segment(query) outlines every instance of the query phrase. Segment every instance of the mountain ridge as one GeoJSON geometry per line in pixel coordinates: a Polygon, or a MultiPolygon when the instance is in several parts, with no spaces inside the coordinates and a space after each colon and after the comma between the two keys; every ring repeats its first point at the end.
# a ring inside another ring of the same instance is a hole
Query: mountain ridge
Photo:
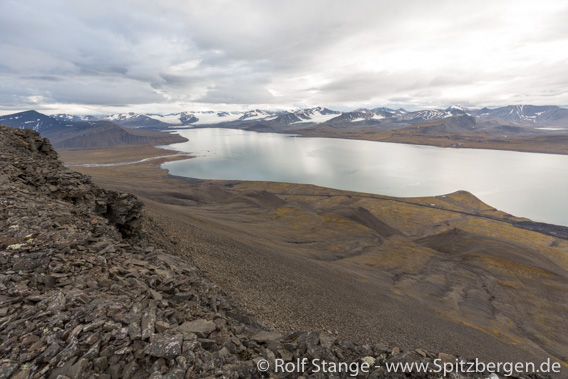
{"type": "Polygon", "coordinates": [[[39,132],[42,136],[50,139],[55,147],[59,149],[82,148],[153,144],[164,144],[185,141],[182,137],[150,130],[142,130],[126,128],[119,124],[108,120],[89,117],[79,117],[67,115],[58,115],[59,119],[48,116],[35,111],[26,111],[0,117],[0,124],[20,129],[29,129],[39,132]]]}
{"type": "MultiPolygon", "coordinates": [[[[405,122],[412,124],[460,115],[469,115],[481,121],[489,121],[497,119],[506,124],[525,126],[535,125],[548,126],[568,126],[568,109],[556,106],[511,105],[502,107],[474,109],[453,105],[445,109],[430,109],[411,111],[381,107],[369,109],[365,108],[342,112],[320,107],[307,108],[289,111],[256,110],[239,112],[211,111],[189,111],[163,114],[155,113],[141,114],[133,112],[107,115],[86,115],[56,114],[52,116],[46,116],[62,122],[97,121],[105,120],[115,122],[125,127],[154,128],[160,128],[185,125],[211,125],[235,122],[256,121],[260,122],[273,121],[278,124],[285,125],[310,122],[315,124],[365,121],[385,119],[389,121],[405,122]],[[337,117],[322,117],[335,115],[337,117]]],[[[23,114],[27,112],[20,112],[15,114],[0,116],[0,121],[23,114]]],[[[38,125],[34,125],[33,129],[37,131],[38,125]]]]}
{"type": "Polygon", "coordinates": [[[167,132],[173,128],[230,128],[261,132],[295,133],[307,136],[349,138],[461,148],[467,147],[567,154],[568,150],[563,142],[568,136],[568,109],[555,106],[511,106],[496,108],[469,109],[455,105],[444,109],[410,111],[380,107],[370,109],[362,108],[347,112],[340,112],[321,107],[308,108],[294,111],[265,111],[260,109],[244,112],[218,112],[210,111],[141,115],[133,112],[103,116],[77,116],[66,114],[58,114],[52,117],[33,111],[27,111],[0,117],[0,122],[13,127],[34,129],[51,139],[57,148],[73,148],[119,146],[150,144],[156,145],[183,141],[180,137],[167,132]]]}

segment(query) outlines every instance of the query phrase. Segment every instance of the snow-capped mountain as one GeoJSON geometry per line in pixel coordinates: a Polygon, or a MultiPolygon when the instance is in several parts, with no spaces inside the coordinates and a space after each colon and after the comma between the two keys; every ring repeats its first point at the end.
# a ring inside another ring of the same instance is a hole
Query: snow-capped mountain
{"type": "MultiPolygon", "coordinates": [[[[104,116],[80,115],[61,113],[49,117],[33,111],[29,111],[0,117],[0,123],[21,128],[29,128],[37,130],[56,127],[62,127],[89,122],[108,121],[130,128],[169,128],[179,126],[217,125],[222,124],[235,127],[249,127],[253,130],[286,130],[295,130],[322,124],[343,128],[356,128],[379,127],[384,130],[393,129],[442,119],[457,118],[461,116],[472,116],[480,129],[510,126],[520,127],[527,131],[538,129],[557,130],[568,128],[568,109],[555,106],[518,105],[495,108],[469,109],[455,104],[445,109],[434,109],[411,111],[381,107],[371,109],[361,108],[353,111],[341,112],[319,107],[285,111],[274,111],[257,109],[243,112],[209,111],[191,111],[163,114],[140,114],[132,112],[113,114],[104,116]]],[[[454,120],[460,123],[464,120],[454,120]]]]}
{"type": "Polygon", "coordinates": [[[405,114],[400,116],[400,119],[405,121],[418,122],[434,120],[440,119],[452,116],[452,112],[443,110],[439,110],[435,109],[436,110],[424,110],[412,112],[409,112],[405,114]]]}
{"type": "Polygon", "coordinates": [[[126,113],[114,114],[100,117],[99,120],[111,121],[127,127],[155,127],[166,126],[160,121],[150,117],[132,112],[126,113]]]}
{"type": "Polygon", "coordinates": [[[278,112],[261,110],[257,109],[256,110],[248,111],[244,112],[241,117],[238,118],[238,120],[245,120],[249,121],[252,120],[267,120],[275,118],[278,116],[278,112]]]}
{"type": "Polygon", "coordinates": [[[51,117],[32,110],[3,116],[0,116],[0,124],[21,129],[32,129],[41,133],[45,131],[65,127],[64,123],[51,117]]]}
{"type": "Polygon", "coordinates": [[[471,115],[467,109],[463,107],[453,105],[444,110],[453,116],[458,116],[471,115]]]}
{"type": "Polygon", "coordinates": [[[354,111],[341,113],[340,115],[329,120],[330,123],[335,124],[343,123],[347,122],[354,123],[364,121],[377,121],[394,117],[392,113],[377,109],[370,110],[365,108],[361,108],[354,111]]]}
{"type": "Polygon", "coordinates": [[[321,107],[316,107],[314,108],[310,108],[292,111],[282,111],[274,114],[263,119],[265,121],[270,121],[275,124],[283,125],[317,123],[315,124],[323,123],[335,117],[340,114],[340,112],[321,107]]]}
{"type": "Polygon", "coordinates": [[[530,123],[534,124],[551,125],[557,125],[568,126],[568,109],[557,107],[559,106],[544,106],[522,105],[515,105],[492,109],[484,108],[471,113],[477,117],[486,118],[497,118],[508,121],[524,124],[530,123]]]}
{"type": "Polygon", "coordinates": [[[197,119],[197,121],[192,122],[197,125],[212,124],[227,122],[234,121],[240,118],[242,114],[237,112],[226,112],[204,111],[199,112],[194,112],[193,114],[197,119]]]}
{"type": "Polygon", "coordinates": [[[376,107],[378,108],[373,108],[369,110],[372,111],[378,111],[385,112],[393,114],[397,113],[397,110],[391,109],[392,108],[382,107],[376,107]]]}
{"type": "Polygon", "coordinates": [[[465,113],[467,113],[468,109],[464,107],[457,105],[452,105],[446,110],[452,110],[461,111],[465,113]]]}
{"type": "Polygon", "coordinates": [[[306,120],[300,118],[293,113],[291,112],[282,112],[275,118],[271,118],[269,121],[274,124],[283,125],[288,125],[305,122],[309,122],[310,121],[306,120]]]}
{"type": "Polygon", "coordinates": [[[409,112],[402,108],[397,109],[393,109],[384,107],[377,107],[369,110],[376,112],[378,111],[388,113],[395,115],[403,115],[409,112]]]}
{"type": "Polygon", "coordinates": [[[91,121],[95,121],[99,120],[99,118],[95,116],[89,115],[76,115],[61,113],[63,114],[57,114],[49,116],[57,120],[65,122],[76,122],[91,121]]]}
{"type": "Polygon", "coordinates": [[[163,123],[176,126],[179,125],[187,125],[195,122],[199,119],[189,112],[181,112],[179,113],[172,113],[164,115],[158,114],[147,114],[146,116],[159,121],[163,123]]]}
{"type": "Polygon", "coordinates": [[[322,123],[327,121],[342,113],[325,108],[321,107],[316,107],[314,108],[303,109],[297,111],[291,112],[298,120],[289,123],[306,123],[310,122],[315,123],[322,123]]]}
{"type": "Polygon", "coordinates": [[[216,124],[224,122],[237,121],[243,114],[239,112],[230,112],[200,111],[194,112],[187,112],[173,113],[164,115],[156,114],[147,114],[147,116],[165,123],[172,125],[188,125],[193,124],[193,125],[216,124]]]}
{"type": "Polygon", "coordinates": [[[148,117],[173,126],[180,125],[210,125],[231,122],[253,122],[268,121],[286,125],[294,123],[322,123],[340,114],[340,112],[321,107],[310,108],[292,111],[272,111],[257,109],[243,112],[209,111],[199,111],[165,114],[146,114],[148,117]]]}

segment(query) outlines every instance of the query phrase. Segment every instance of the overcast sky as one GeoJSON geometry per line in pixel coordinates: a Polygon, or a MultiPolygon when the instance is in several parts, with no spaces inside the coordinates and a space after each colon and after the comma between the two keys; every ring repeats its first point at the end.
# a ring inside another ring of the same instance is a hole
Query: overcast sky
{"type": "Polygon", "coordinates": [[[34,109],[48,113],[112,113],[130,110],[142,113],[208,109],[235,110],[257,108],[294,108],[321,105],[336,109],[376,106],[416,108],[444,107],[453,104],[468,106],[498,106],[511,104],[568,105],[568,2],[555,0],[510,1],[376,0],[363,1],[301,0],[198,1],[186,0],[0,0],[0,113],[34,109]]]}

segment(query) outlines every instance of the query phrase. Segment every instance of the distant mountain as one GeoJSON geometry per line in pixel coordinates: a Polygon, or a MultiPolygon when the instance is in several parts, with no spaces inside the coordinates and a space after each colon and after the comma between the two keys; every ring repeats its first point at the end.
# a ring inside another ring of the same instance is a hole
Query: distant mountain
{"type": "Polygon", "coordinates": [[[393,109],[384,107],[378,107],[376,108],[371,109],[371,111],[380,111],[392,114],[399,115],[403,115],[409,112],[402,108],[397,109],[393,109]]]}
{"type": "Polygon", "coordinates": [[[395,114],[399,111],[390,108],[384,107],[376,107],[378,108],[369,109],[372,111],[380,111],[389,113],[394,114],[395,114]]]}
{"type": "Polygon", "coordinates": [[[199,120],[194,114],[186,113],[188,112],[183,112],[179,114],[179,121],[180,121],[182,125],[187,125],[199,121],[199,120]]]}
{"type": "Polygon", "coordinates": [[[287,125],[304,122],[308,122],[311,120],[308,118],[301,118],[299,117],[295,114],[291,112],[281,112],[277,117],[272,119],[272,123],[287,125]]]}
{"type": "Polygon", "coordinates": [[[183,141],[184,139],[178,136],[156,131],[140,129],[129,129],[112,122],[104,121],[96,121],[98,122],[80,123],[71,127],[69,131],[65,133],[57,133],[50,135],[50,139],[55,147],[64,149],[77,148],[100,148],[118,146],[141,145],[149,144],[153,145],[164,144],[183,141]]]}
{"type": "Polygon", "coordinates": [[[364,121],[377,123],[377,121],[392,118],[394,114],[383,110],[377,109],[370,110],[365,108],[361,108],[354,111],[348,112],[343,113],[334,118],[331,119],[327,122],[330,124],[355,123],[364,121]]]}
{"type": "Polygon", "coordinates": [[[396,124],[402,127],[409,125],[461,115],[466,115],[465,111],[456,107],[451,107],[445,110],[433,110],[407,111],[401,108],[396,110],[382,107],[371,109],[362,108],[349,112],[345,112],[334,118],[329,120],[329,124],[336,126],[344,125],[347,123],[359,123],[363,125],[375,125],[396,124]]]}
{"type": "Polygon", "coordinates": [[[465,108],[460,106],[453,105],[444,110],[445,112],[450,114],[454,116],[459,115],[471,115],[468,110],[468,109],[465,108]]]}
{"type": "Polygon", "coordinates": [[[291,131],[312,128],[318,125],[325,125],[347,130],[374,128],[378,130],[393,130],[405,127],[458,116],[470,116],[475,118],[476,130],[496,134],[513,134],[542,132],[568,128],[568,109],[555,106],[518,105],[494,108],[470,109],[455,104],[445,109],[433,109],[410,111],[401,108],[397,109],[378,107],[371,109],[364,108],[341,112],[322,107],[318,107],[286,111],[275,111],[258,109],[242,112],[210,111],[192,111],[163,114],[140,114],[132,112],[101,116],[87,115],[57,114],[50,117],[31,111],[0,117],[0,122],[12,126],[37,130],[53,128],[61,128],[77,122],[109,121],[128,128],[166,129],[178,126],[211,126],[245,128],[249,130],[276,131],[291,131]],[[517,126],[524,129],[508,128],[505,126],[517,126]]]}
{"type": "Polygon", "coordinates": [[[168,127],[169,125],[153,118],[143,115],[132,112],[127,113],[115,114],[106,116],[100,117],[99,120],[111,121],[123,126],[133,128],[143,127],[148,128],[168,127]]]}
{"type": "Polygon", "coordinates": [[[406,121],[413,124],[432,120],[436,120],[453,116],[452,112],[448,110],[438,110],[424,110],[409,112],[399,117],[400,121],[406,121]]]}
{"type": "Polygon", "coordinates": [[[186,125],[191,123],[197,121],[197,119],[193,114],[186,112],[182,112],[178,113],[171,113],[163,115],[161,114],[146,114],[146,116],[161,122],[165,124],[177,126],[178,125],[186,125]]]}
{"type": "Polygon", "coordinates": [[[99,119],[97,116],[85,115],[60,114],[54,114],[56,115],[51,115],[49,116],[57,120],[65,122],[76,122],[91,121],[95,121],[99,119]]]}
{"type": "Polygon", "coordinates": [[[325,122],[341,114],[341,112],[331,110],[326,108],[320,107],[314,107],[316,108],[311,108],[299,110],[292,112],[288,112],[294,114],[300,121],[295,122],[307,122],[320,123],[325,122]]]}
{"type": "Polygon", "coordinates": [[[460,134],[468,132],[472,132],[479,128],[474,117],[463,114],[460,115],[445,117],[416,124],[400,129],[400,131],[406,131],[418,136],[418,134],[431,135],[460,134]]]}
{"type": "Polygon", "coordinates": [[[203,111],[196,112],[188,112],[172,113],[164,115],[156,114],[147,114],[147,116],[173,126],[180,125],[188,125],[195,124],[193,125],[216,124],[238,120],[243,114],[240,112],[225,112],[203,111]]]}
{"type": "Polygon", "coordinates": [[[274,119],[274,115],[264,120],[269,120],[271,124],[292,125],[290,124],[317,124],[325,122],[341,114],[341,112],[331,110],[321,107],[317,107],[313,108],[310,108],[293,111],[280,111],[274,119]]]}
{"type": "Polygon", "coordinates": [[[252,120],[258,120],[260,119],[265,120],[278,117],[277,116],[277,112],[271,111],[266,111],[257,109],[257,110],[250,111],[244,112],[244,114],[240,117],[237,119],[242,121],[245,120],[249,121],[252,120]]]}
{"type": "MultiPolygon", "coordinates": [[[[35,111],[27,111],[9,115],[0,116],[0,124],[21,129],[32,129],[38,131],[42,137],[49,138],[55,148],[84,148],[105,147],[127,145],[154,144],[163,144],[183,141],[184,139],[176,135],[172,135],[155,131],[135,131],[124,128],[115,122],[102,120],[92,121],[62,121],[35,111]]],[[[73,120],[73,116],[61,114],[60,119],[73,120]]]]}
{"type": "Polygon", "coordinates": [[[238,126],[244,123],[255,123],[260,122],[264,124],[273,126],[278,125],[283,126],[296,123],[319,123],[324,122],[340,114],[340,112],[330,110],[326,108],[318,107],[292,111],[270,111],[257,109],[243,112],[226,112],[204,111],[174,113],[165,115],[155,114],[147,114],[147,116],[173,126],[178,125],[212,125],[228,123],[233,123],[232,125],[238,126]]]}
{"type": "Polygon", "coordinates": [[[471,114],[479,118],[483,118],[487,119],[496,118],[506,121],[523,124],[530,124],[548,126],[568,126],[568,109],[554,106],[515,105],[491,109],[487,108],[483,108],[479,110],[472,111],[471,114]]]}
{"type": "Polygon", "coordinates": [[[239,112],[230,112],[200,111],[197,112],[193,112],[192,114],[195,119],[196,120],[191,123],[196,125],[213,124],[229,122],[234,121],[238,119],[243,115],[239,112]]]}
{"type": "Polygon", "coordinates": [[[3,116],[0,116],[0,124],[21,129],[32,129],[41,133],[65,127],[65,123],[48,116],[32,110],[28,111],[22,112],[3,116]]]}
{"type": "Polygon", "coordinates": [[[462,106],[456,105],[452,105],[445,110],[449,111],[453,110],[458,111],[460,111],[464,113],[466,113],[468,112],[468,108],[462,106]]]}

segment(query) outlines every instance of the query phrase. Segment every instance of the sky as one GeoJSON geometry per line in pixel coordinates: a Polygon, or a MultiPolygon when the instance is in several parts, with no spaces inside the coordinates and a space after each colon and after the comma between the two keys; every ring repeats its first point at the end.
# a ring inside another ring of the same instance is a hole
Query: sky
{"type": "Polygon", "coordinates": [[[98,114],[131,111],[142,113],[163,113],[196,110],[289,109],[322,106],[340,110],[381,106],[410,109],[442,108],[454,104],[470,107],[501,106],[512,104],[567,105],[568,99],[568,2],[555,0],[524,1],[482,0],[468,1],[424,0],[340,0],[209,0],[205,1],[177,0],[0,0],[0,114],[33,109],[46,113],[98,114]]]}

